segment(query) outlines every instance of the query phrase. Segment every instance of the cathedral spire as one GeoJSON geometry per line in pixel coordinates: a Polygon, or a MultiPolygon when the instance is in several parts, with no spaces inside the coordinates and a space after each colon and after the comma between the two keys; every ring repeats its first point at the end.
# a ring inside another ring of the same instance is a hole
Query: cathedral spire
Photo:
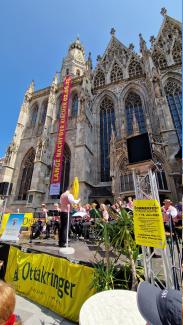
{"type": "Polygon", "coordinates": [[[78,77],[83,75],[86,71],[86,65],[84,48],[81,42],[80,41],[79,36],[77,36],[76,40],[70,44],[68,51],[68,53],[64,59],[62,64],[61,73],[61,78],[59,79],[64,80],[65,75],[69,75],[73,77],[78,77]]]}
{"type": "Polygon", "coordinates": [[[53,80],[52,85],[55,84],[53,85],[58,85],[59,81],[58,72],[56,72],[54,77],[53,80]]]}
{"type": "Polygon", "coordinates": [[[87,62],[86,61],[87,68],[88,70],[92,70],[92,63],[91,52],[89,52],[87,62]]]}
{"type": "Polygon", "coordinates": [[[33,79],[32,81],[28,88],[28,91],[33,93],[35,88],[35,84],[33,79]]]}
{"type": "Polygon", "coordinates": [[[153,34],[151,37],[150,35],[150,40],[149,40],[152,46],[153,46],[156,40],[156,39],[153,34]]]}
{"type": "Polygon", "coordinates": [[[27,90],[25,93],[24,101],[25,100],[26,101],[30,101],[34,92],[35,88],[35,84],[33,79],[27,90]]]}
{"type": "Polygon", "coordinates": [[[146,52],[147,50],[147,48],[145,40],[143,38],[141,33],[139,34],[140,44],[140,50],[142,54],[146,52]]]}

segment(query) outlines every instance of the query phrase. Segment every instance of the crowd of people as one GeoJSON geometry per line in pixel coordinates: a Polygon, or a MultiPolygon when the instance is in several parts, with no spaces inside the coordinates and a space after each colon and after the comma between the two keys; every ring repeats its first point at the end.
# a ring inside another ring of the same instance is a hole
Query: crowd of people
{"type": "MultiPolygon", "coordinates": [[[[48,210],[47,205],[42,203],[41,210],[46,219],[37,218],[37,222],[33,223],[30,241],[40,236],[41,232],[45,234],[44,239],[48,239],[51,235],[55,237],[58,235],[59,246],[64,248],[66,242],[68,211],[70,216],[69,230],[69,234],[81,239],[89,239],[91,226],[96,224],[97,219],[103,222],[109,222],[113,221],[112,212],[110,215],[110,211],[118,213],[122,207],[133,213],[134,205],[133,198],[129,196],[126,200],[120,197],[111,205],[102,203],[98,207],[96,203],[81,205],[80,199],[75,200],[71,192],[68,190],[62,194],[60,198],[60,203],[54,203],[52,209],[48,210]]],[[[169,228],[169,219],[171,214],[174,224],[179,224],[182,219],[182,206],[179,204],[174,206],[170,199],[165,199],[162,206],[162,215],[166,232],[169,228]]]]}
{"type": "Polygon", "coordinates": [[[99,219],[104,222],[109,222],[113,220],[112,216],[110,214],[109,209],[109,205],[114,212],[119,212],[121,207],[133,211],[133,201],[132,197],[128,197],[127,202],[120,197],[119,197],[113,205],[101,203],[98,207],[97,203],[93,203],[89,204],[81,205],[80,199],[74,201],[74,197],[69,190],[62,194],[60,199],[60,203],[54,203],[52,209],[48,210],[47,206],[43,203],[41,207],[41,210],[45,219],[39,217],[32,227],[32,233],[31,231],[30,241],[40,236],[41,232],[45,234],[44,239],[48,239],[52,235],[56,236],[58,233],[59,241],[59,246],[61,247],[65,246],[66,242],[66,235],[68,212],[68,208],[69,210],[70,218],[69,233],[75,235],[75,237],[80,238],[89,239],[90,226],[95,224],[97,219],[99,219]]]}

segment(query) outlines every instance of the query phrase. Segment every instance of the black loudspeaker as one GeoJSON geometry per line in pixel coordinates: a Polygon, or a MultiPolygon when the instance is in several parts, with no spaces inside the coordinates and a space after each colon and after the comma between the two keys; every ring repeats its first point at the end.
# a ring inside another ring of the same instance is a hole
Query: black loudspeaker
{"type": "Polygon", "coordinates": [[[137,136],[132,137],[128,139],[127,138],[127,142],[128,156],[129,164],[139,163],[144,161],[151,160],[152,158],[152,156],[151,145],[150,145],[148,133],[144,133],[137,136]]]}

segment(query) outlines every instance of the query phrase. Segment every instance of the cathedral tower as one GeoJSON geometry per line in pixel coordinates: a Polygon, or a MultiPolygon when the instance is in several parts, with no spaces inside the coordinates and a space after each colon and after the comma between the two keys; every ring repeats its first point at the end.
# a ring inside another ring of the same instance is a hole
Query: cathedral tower
{"type": "Polygon", "coordinates": [[[70,75],[73,77],[78,77],[83,75],[86,68],[86,66],[84,48],[80,41],[79,37],[77,37],[76,41],[75,41],[70,45],[67,56],[65,58],[63,61],[61,71],[61,81],[63,80],[65,75],[70,75]]]}

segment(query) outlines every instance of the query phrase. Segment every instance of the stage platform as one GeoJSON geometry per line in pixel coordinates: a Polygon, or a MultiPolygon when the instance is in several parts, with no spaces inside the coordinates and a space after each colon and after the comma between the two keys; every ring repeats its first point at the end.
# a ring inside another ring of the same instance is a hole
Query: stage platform
{"type": "MultiPolygon", "coordinates": [[[[59,252],[59,248],[57,240],[51,238],[47,239],[36,239],[31,242],[33,243],[29,243],[28,240],[24,240],[17,243],[8,242],[6,243],[18,247],[25,251],[39,253],[44,253],[55,256],[59,257],[66,258],[71,261],[74,262],[86,265],[91,266],[105,257],[105,251],[103,247],[98,248],[98,244],[94,241],[93,240],[75,239],[71,239],[69,242],[69,246],[73,248],[75,250],[74,254],[70,255],[60,254],[59,252]],[[96,253],[96,249],[97,251],[97,256],[96,253]]],[[[114,253],[110,253],[111,257],[115,258],[116,256],[114,253]]]]}

